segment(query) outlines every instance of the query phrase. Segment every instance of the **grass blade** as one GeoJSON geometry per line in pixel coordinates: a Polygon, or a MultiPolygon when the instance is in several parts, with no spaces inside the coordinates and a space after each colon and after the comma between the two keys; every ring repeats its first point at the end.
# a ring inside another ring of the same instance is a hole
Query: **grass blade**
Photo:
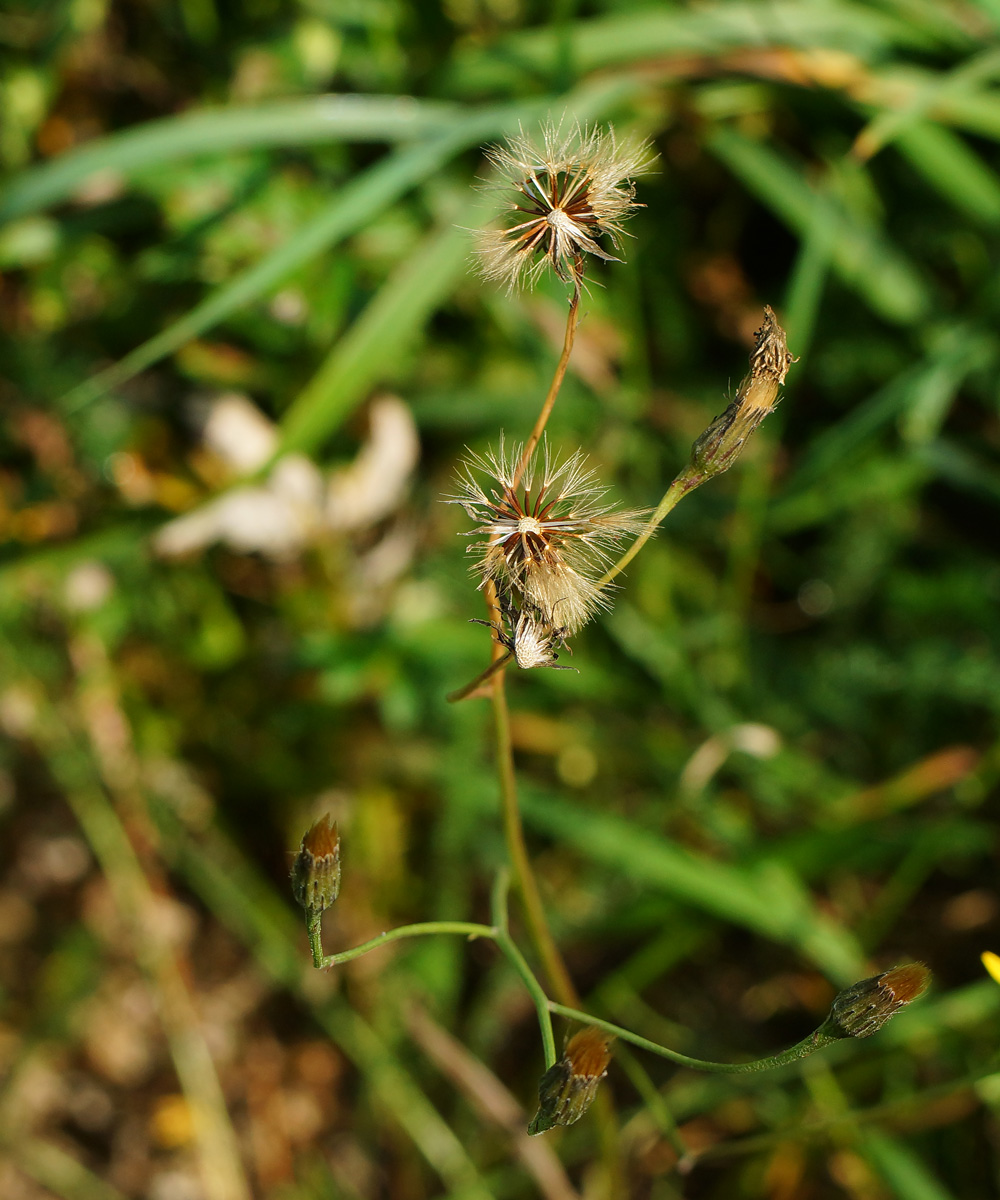
{"type": "Polygon", "coordinates": [[[972,219],[989,226],[1000,224],[1000,179],[967,144],[964,140],[945,127],[928,122],[918,122],[896,135],[895,143],[899,151],[938,193],[959,211],[972,219]]]}
{"type": "Polygon", "coordinates": [[[334,141],[403,141],[445,134],[461,111],[454,105],[395,96],[331,95],[302,99],[284,100],[266,105],[190,113],[150,122],[90,143],[21,173],[9,182],[0,201],[0,223],[67,200],[96,173],[114,171],[127,176],[143,168],[162,165],[192,155],[214,155],[270,146],[287,147],[334,141]]]}
{"type": "Polygon", "coordinates": [[[864,222],[828,195],[812,189],[800,171],[765,145],[745,137],[731,129],[719,128],[706,138],[706,146],[800,238],[806,239],[817,220],[833,229],[832,267],[846,285],[859,294],[877,314],[895,323],[910,324],[925,316],[932,308],[930,292],[914,266],[875,225],[864,222]]]}
{"type": "Polygon", "coordinates": [[[282,418],[280,453],[297,450],[311,453],[339,426],[389,364],[395,362],[399,349],[413,338],[464,271],[468,254],[468,235],[465,230],[449,227],[432,234],[395,270],[345,336],[341,338],[282,418]]]}
{"type": "Polygon", "coordinates": [[[69,411],[76,410],[123,383],[218,323],[236,310],[264,296],[297,267],[353,233],[423,178],[437,170],[468,138],[468,133],[463,137],[452,134],[393,153],[347,185],[330,207],[258,263],[221,287],[162,332],[145,342],[111,367],[70,391],[61,401],[69,411]]]}
{"type": "Polygon", "coordinates": [[[749,929],[759,935],[794,946],[840,983],[853,982],[865,972],[864,955],[853,937],[816,909],[801,883],[788,868],[773,859],[750,870],[725,864],[676,846],[646,829],[639,829],[619,817],[590,811],[582,822],[578,808],[553,797],[525,796],[525,818],[530,824],[576,848],[593,861],[626,873],[630,878],[667,893],[721,919],[749,929]]]}

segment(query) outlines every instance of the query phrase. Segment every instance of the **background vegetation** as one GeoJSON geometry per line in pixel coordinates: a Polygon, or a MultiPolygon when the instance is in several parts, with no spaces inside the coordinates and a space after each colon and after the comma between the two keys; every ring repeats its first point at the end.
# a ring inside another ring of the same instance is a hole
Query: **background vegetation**
{"type": "Polygon", "coordinates": [[[530,1142],[521,1135],[542,1063],[529,997],[491,947],[448,939],[401,943],[327,975],[313,972],[287,885],[287,855],[315,815],[331,809],[344,834],[344,891],[326,926],[332,950],[409,919],[486,919],[490,878],[503,856],[487,704],[443,701],[487,661],[481,607],[462,552],[463,515],[441,502],[462,452],[527,432],[557,355],[564,299],[558,285],[508,297],[471,276],[467,233],[489,210],[472,190],[486,141],[561,112],[654,140],[660,165],[641,181],[627,263],[599,271],[550,433],[558,447],[584,446],[620,501],[652,505],[742,373],[764,302],[775,305],[797,354],[780,407],[733,471],[687,499],[631,567],[613,612],[574,641],[574,671],[517,672],[509,682],[526,823],[555,934],[591,1010],[697,1056],[769,1054],[815,1028],[838,985],[916,957],[933,967],[936,991],[870,1042],[851,1042],[772,1077],[710,1078],[647,1062],[661,1104],[611,1066],[627,1196],[984,1198],[998,1188],[997,989],[977,957],[997,942],[996,834],[998,662],[1000,7],[995,0],[734,3],[333,0],[10,0],[0,17],[1,103],[0,676],[2,1195],[197,1200],[605,1195],[592,1120],[530,1142]],[[222,394],[242,395],[274,428],[231,399],[236,431],[209,436],[222,394]]]}

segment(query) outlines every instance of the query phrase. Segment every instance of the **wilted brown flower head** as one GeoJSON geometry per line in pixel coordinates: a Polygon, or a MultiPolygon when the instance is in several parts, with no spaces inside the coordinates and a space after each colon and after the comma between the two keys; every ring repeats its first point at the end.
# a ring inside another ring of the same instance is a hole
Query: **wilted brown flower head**
{"type": "Polygon", "coordinates": [[[558,1125],[566,1126],[575,1123],[586,1112],[596,1095],[599,1083],[606,1074],[611,1055],[610,1048],[613,1038],[595,1027],[586,1027],[569,1039],[565,1046],[563,1058],[546,1071],[539,1083],[539,1108],[528,1127],[528,1133],[534,1135],[542,1133],[558,1125]]]}
{"type": "Polygon", "coordinates": [[[507,649],[519,667],[526,669],[541,667],[551,667],[555,669],[572,669],[557,663],[556,646],[565,646],[566,632],[561,629],[553,629],[545,623],[538,613],[530,609],[519,611],[509,597],[501,593],[499,599],[506,626],[483,621],[476,622],[486,624],[494,631],[497,641],[507,649]]]}
{"type": "Polygon", "coordinates": [[[335,902],[339,893],[341,877],[339,832],[336,825],[328,814],[316,821],[303,837],[300,848],[293,862],[291,876],[293,893],[297,902],[308,911],[321,913],[335,902]]]}
{"type": "Polygon", "coordinates": [[[784,382],[790,364],[799,360],[788,351],[786,335],[771,308],[765,305],[763,325],[756,333],[755,346],[750,355],[750,370],[742,381],[732,402],[712,423],[694,443],[691,460],[692,480],[696,484],[727,470],[739,456],[747,440],[776,404],[780,387],[784,382]]]}
{"type": "Polygon", "coordinates": [[[470,455],[459,478],[460,492],[448,500],[462,505],[477,527],[471,533],[483,537],[468,548],[480,558],[474,568],[484,582],[491,579],[501,591],[512,592],[521,610],[536,610],[541,623],[564,638],[578,630],[598,608],[609,606],[606,594],[594,582],[622,536],[642,529],[641,511],[619,511],[602,502],[606,490],[585,465],[585,458],[579,450],[561,462],[554,461],[547,447],[531,455],[515,487],[522,449],[515,445],[508,454],[501,440],[499,452],[485,456],[470,455]],[[490,477],[487,483],[480,483],[479,474],[490,477]]]}
{"type": "Polygon", "coordinates": [[[594,240],[603,236],[618,250],[624,221],[637,206],[631,177],[646,169],[651,155],[646,145],[617,145],[613,130],[587,130],[575,124],[567,129],[550,122],[543,127],[538,145],[522,132],[487,153],[500,178],[499,189],[518,195],[509,208],[513,216],[503,227],[481,231],[477,250],[483,275],[488,279],[506,282],[511,290],[524,280],[532,284],[549,264],[560,278],[580,283],[585,253],[607,261],[618,261],[594,240]]]}
{"type": "Polygon", "coordinates": [[[904,1007],[925,993],[929,985],[931,973],[923,963],[911,963],[859,982],[841,991],[835,999],[826,1019],[818,1032],[829,1037],[842,1038],[846,1037],[863,1038],[874,1034],[904,1007]]]}

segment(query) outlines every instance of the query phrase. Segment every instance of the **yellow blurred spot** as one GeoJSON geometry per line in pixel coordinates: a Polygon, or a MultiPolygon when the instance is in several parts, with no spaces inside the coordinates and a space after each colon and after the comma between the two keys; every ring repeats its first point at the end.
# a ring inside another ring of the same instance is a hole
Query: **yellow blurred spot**
{"type": "Polygon", "coordinates": [[[192,1140],[194,1132],[193,1114],[186,1098],[180,1094],[172,1094],[161,1098],[156,1104],[151,1121],[151,1133],[157,1144],[166,1149],[174,1149],[186,1145],[192,1140]]]}
{"type": "Polygon", "coordinates": [[[559,776],[565,783],[575,787],[586,787],[597,775],[598,765],[596,757],[590,748],[577,742],[564,747],[558,754],[556,766],[559,776]]]}
{"type": "Polygon", "coordinates": [[[1000,956],[990,951],[986,951],[981,954],[981,960],[984,967],[993,980],[1000,984],[1000,956]]]}

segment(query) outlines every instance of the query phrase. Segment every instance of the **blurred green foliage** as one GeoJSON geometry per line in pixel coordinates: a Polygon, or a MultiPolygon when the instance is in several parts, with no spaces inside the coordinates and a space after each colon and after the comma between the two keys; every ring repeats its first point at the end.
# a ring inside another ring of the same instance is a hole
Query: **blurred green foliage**
{"type": "MultiPolygon", "coordinates": [[[[491,210],[473,190],[486,141],[560,113],[653,141],[659,166],[640,181],[626,262],[593,273],[575,358],[549,430],[559,448],[583,447],[619,499],[652,506],[741,375],[764,302],[776,306],[796,354],[783,401],[734,470],[686,500],[630,569],[611,614],[574,639],[573,671],[519,673],[509,681],[525,815],[552,923],[593,1011],[706,1058],[768,1053],[809,1032],[841,983],[915,957],[935,970],[937,992],[879,1036],[765,1080],[701,1079],[654,1062],[649,1071],[697,1164],[682,1181],[663,1116],[612,1066],[629,1196],[981,1198],[997,1190],[997,987],[983,978],[977,955],[999,942],[995,816],[1000,702],[998,328],[1000,313],[1000,7],[995,0],[887,0],[533,5],[524,0],[301,1],[10,0],[0,17],[0,407],[0,819],[5,1171],[25,1196],[526,1196],[534,1186],[512,1136],[455,1082],[463,1045],[531,1108],[542,1064],[528,998],[489,948],[446,941],[406,944],[315,979],[286,884],[286,851],[327,807],[344,831],[344,891],[326,929],[332,950],[409,919],[484,919],[489,878],[503,857],[486,706],[443,701],[487,661],[480,600],[462,555],[463,516],[442,502],[461,454],[528,431],[557,357],[565,299],[556,281],[516,297],[482,286],[470,271],[468,234],[491,210]],[[368,401],[391,389],[413,413],[422,451],[403,498],[372,518],[267,555],[217,543],[174,557],[156,551],[164,523],[238,491],[240,479],[203,441],[199,416],[213,397],[236,390],[275,424],[275,453],[302,452],[328,478],[368,445],[368,401]],[[100,1058],[100,1035],[129,986],[152,998],[143,1069],[100,1058]],[[182,1137],[164,1115],[175,1092],[219,1118],[182,1137]],[[183,996],[202,1012],[221,1087],[180,1035],[193,1027],[183,996]],[[312,1098],[305,1127],[261,1107],[267,1090],[312,1098]],[[459,1041],[446,1054],[414,1030],[414,1002],[459,1041]],[[46,1064],[65,1080],[58,1100],[40,1101],[31,1083],[46,1064]],[[177,917],[150,935],[156,902],[177,917]],[[203,1182],[215,1156],[236,1173],[203,1182]],[[262,1045],[286,1065],[266,1076],[262,1045]]],[[[551,1142],[579,1187],[595,1170],[587,1121],[551,1142]]]]}

